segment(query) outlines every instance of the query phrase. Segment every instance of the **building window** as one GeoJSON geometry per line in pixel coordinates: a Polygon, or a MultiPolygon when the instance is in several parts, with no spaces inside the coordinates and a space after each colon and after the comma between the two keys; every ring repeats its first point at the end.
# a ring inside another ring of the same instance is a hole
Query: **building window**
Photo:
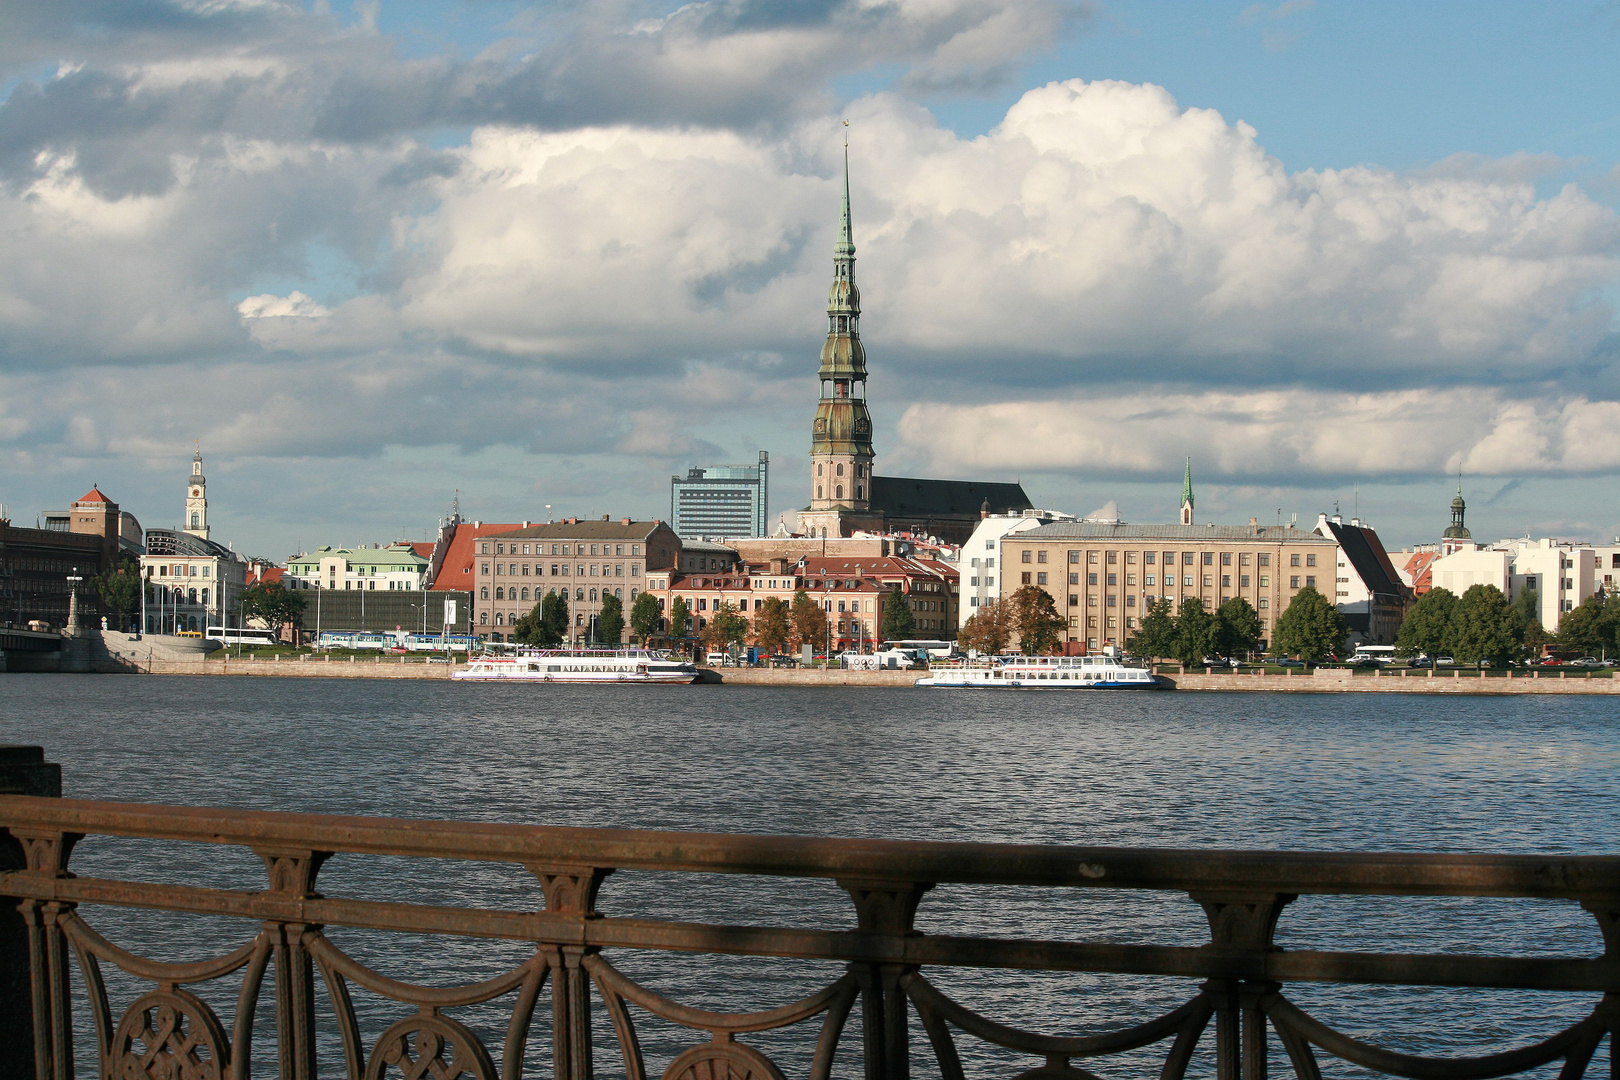
{"type": "Polygon", "coordinates": [[[1297,553],[1290,553],[1290,566],[1296,567],[1300,565],[1300,555],[1297,553]]]}
{"type": "Polygon", "coordinates": [[[1145,586],[1150,587],[1154,586],[1156,583],[1156,574],[1144,574],[1144,582],[1145,586]]]}
{"type": "Polygon", "coordinates": [[[1031,572],[1022,572],[1021,577],[1021,584],[1026,585],[1031,584],[1031,572]]]}
{"type": "Polygon", "coordinates": [[[1111,608],[1117,606],[1117,594],[1108,594],[1106,598],[1106,606],[1111,608]]]}
{"type": "Polygon", "coordinates": [[[1143,553],[1143,561],[1145,565],[1156,565],[1156,553],[1151,551],[1143,553]]]}
{"type": "Polygon", "coordinates": [[[1037,552],[1036,562],[1044,564],[1048,562],[1048,552],[1045,550],[1041,550],[1037,552]]]}
{"type": "Polygon", "coordinates": [[[1250,576],[1245,574],[1246,575],[1240,575],[1240,588],[1250,588],[1250,576]]]}
{"type": "Polygon", "coordinates": [[[1026,550],[1021,551],[1021,562],[1027,564],[1032,562],[1032,554],[1030,550],[1024,549],[1026,550]]]}
{"type": "Polygon", "coordinates": [[[1213,565],[1214,559],[1214,552],[1202,552],[1202,561],[1203,565],[1208,566],[1213,565]]]}
{"type": "Polygon", "coordinates": [[[1094,593],[1087,596],[1087,607],[1097,607],[1097,597],[1094,593]]]}
{"type": "Polygon", "coordinates": [[[1079,606],[1079,598],[1078,594],[1070,594],[1068,600],[1069,606],[1079,606]]]}
{"type": "Polygon", "coordinates": [[[1068,562],[1071,564],[1078,564],[1080,560],[1080,552],[1072,550],[1068,552],[1068,562]]]}
{"type": "Polygon", "coordinates": [[[1118,560],[1118,551],[1108,551],[1107,554],[1106,560],[1108,564],[1116,564],[1118,560]]]}
{"type": "Polygon", "coordinates": [[[1136,606],[1136,600],[1137,598],[1135,594],[1127,594],[1125,600],[1125,607],[1132,607],[1136,606]]]}
{"type": "Polygon", "coordinates": [[[1231,587],[1231,575],[1222,575],[1221,580],[1221,586],[1223,589],[1231,587]]]}
{"type": "Polygon", "coordinates": [[[1195,552],[1184,552],[1182,561],[1184,565],[1193,565],[1195,561],[1195,552]]]}
{"type": "Polygon", "coordinates": [[[1117,573],[1111,572],[1107,574],[1107,584],[1113,586],[1118,584],[1118,577],[1117,573]]]}
{"type": "Polygon", "coordinates": [[[498,586],[495,590],[495,599],[500,600],[505,599],[504,593],[504,589],[498,586]]]}
{"type": "Polygon", "coordinates": [[[1241,566],[1249,566],[1251,561],[1251,556],[1249,552],[1240,553],[1239,560],[1241,566]]]}
{"type": "Polygon", "coordinates": [[[1098,561],[1098,553],[1094,551],[1087,552],[1087,560],[1088,564],[1096,564],[1098,561]]]}
{"type": "Polygon", "coordinates": [[[1261,553],[1257,556],[1258,566],[1266,567],[1270,565],[1270,553],[1261,553]]]}
{"type": "Polygon", "coordinates": [[[1074,585],[1079,585],[1079,573],[1069,573],[1069,584],[1074,585]]]}
{"type": "Polygon", "coordinates": [[[1097,572],[1090,572],[1088,575],[1088,584],[1094,586],[1099,583],[1099,576],[1097,572]]]}
{"type": "Polygon", "coordinates": [[[1290,577],[1290,588],[1299,589],[1299,576],[1295,575],[1290,577]]]}
{"type": "Polygon", "coordinates": [[[1194,587],[1195,581],[1194,576],[1189,574],[1184,576],[1184,587],[1189,588],[1194,587]]]}
{"type": "Polygon", "coordinates": [[[480,588],[480,599],[485,600],[489,599],[489,586],[484,586],[480,588]]]}
{"type": "Polygon", "coordinates": [[[585,598],[585,590],[582,588],[576,588],[575,594],[576,601],[583,601],[585,598]]]}
{"type": "Polygon", "coordinates": [[[1046,572],[1038,572],[1037,577],[1037,584],[1043,586],[1048,584],[1046,572]]]}
{"type": "Polygon", "coordinates": [[[1306,586],[1313,588],[1316,586],[1316,575],[1306,575],[1306,586]]]}
{"type": "Polygon", "coordinates": [[[1261,597],[1258,601],[1258,610],[1267,610],[1269,607],[1269,598],[1261,597]]]}
{"type": "Polygon", "coordinates": [[[1259,588],[1269,588],[1269,575],[1259,575],[1259,588]]]}
{"type": "Polygon", "coordinates": [[[502,612],[496,612],[494,622],[496,626],[500,626],[504,625],[504,617],[502,612]]]}
{"type": "Polygon", "coordinates": [[[1203,587],[1208,588],[1213,586],[1213,575],[1203,575],[1203,587]]]}

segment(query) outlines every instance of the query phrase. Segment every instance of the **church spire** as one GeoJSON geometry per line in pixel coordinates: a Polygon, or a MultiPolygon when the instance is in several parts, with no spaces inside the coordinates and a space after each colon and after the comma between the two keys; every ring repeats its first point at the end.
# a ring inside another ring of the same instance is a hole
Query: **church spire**
{"type": "Polygon", "coordinates": [[[1186,459],[1181,506],[1180,523],[1184,525],[1193,525],[1194,497],[1189,455],[1186,459]]]}
{"type": "Polygon", "coordinates": [[[871,500],[872,427],[866,401],[866,359],[859,332],[860,298],[854,275],[855,252],[850,201],[847,135],[844,153],[839,230],[834,251],[834,273],[827,304],[827,336],[821,352],[818,375],[821,391],[812,430],[812,509],[866,510],[871,500]]]}

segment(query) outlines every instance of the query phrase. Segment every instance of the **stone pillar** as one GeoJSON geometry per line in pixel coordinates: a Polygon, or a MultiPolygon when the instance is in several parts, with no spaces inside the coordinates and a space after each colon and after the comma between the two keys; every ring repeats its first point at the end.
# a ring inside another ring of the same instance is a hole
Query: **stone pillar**
{"type": "MultiPolygon", "coordinates": [[[[0,1056],[0,1080],[35,1080],[35,1056],[24,1049],[34,1045],[33,1002],[28,927],[15,898],[0,899],[0,1025],[15,1053],[0,1056]]],[[[0,745],[0,793],[52,797],[61,796],[61,766],[45,761],[42,746],[0,745]]],[[[26,868],[22,845],[7,832],[0,832],[0,872],[26,868]]]]}

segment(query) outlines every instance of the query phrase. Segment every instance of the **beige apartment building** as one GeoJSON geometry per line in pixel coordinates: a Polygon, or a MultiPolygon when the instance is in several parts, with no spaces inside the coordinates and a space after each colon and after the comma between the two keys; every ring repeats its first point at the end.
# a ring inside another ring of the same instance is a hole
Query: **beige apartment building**
{"type": "Polygon", "coordinates": [[[1252,520],[1248,526],[1122,524],[1078,521],[1057,522],[1003,537],[1000,598],[1006,599],[1024,585],[1035,585],[1049,592],[1068,624],[1066,638],[1071,650],[1094,651],[1108,645],[1123,645],[1136,628],[1149,600],[1169,598],[1176,612],[1187,598],[1200,597],[1210,611],[1233,597],[1242,597],[1257,609],[1263,628],[1262,648],[1268,647],[1276,620],[1301,588],[1312,585],[1332,602],[1335,586],[1337,544],[1333,540],[1289,526],[1260,526],[1252,520]]]}
{"type": "Polygon", "coordinates": [[[512,625],[550,592],[561,592],[568,597],[572,638],[582,641],[601,608],[601,598],[612,593],[621,600],[626,619],[636,597],[648,588],[646,574],[675,567],[682,547],[679,536],[663,521],[611,520],[605,517],[600,520],[569,519],[478,537],[473,562],[474,632],[493,641],[507,640],[512,625]]]}

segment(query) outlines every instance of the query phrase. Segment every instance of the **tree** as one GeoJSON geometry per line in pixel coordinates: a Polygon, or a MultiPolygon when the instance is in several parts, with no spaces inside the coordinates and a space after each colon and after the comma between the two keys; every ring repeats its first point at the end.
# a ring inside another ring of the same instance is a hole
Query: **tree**
{"type": "Polygon", "coordinates": [[[245,619],[257,619],[263,621],[278,639],[284,626],[290,624],[295,628],[301,626],[306,603],[302,596],[278,583],[261,581],[244,590],[240,597],[242,614],[245,619]]]}
{"type": "Polygon", "coordinates": [[[1263,625],[1258,613],[1245,598],[1236,597],[1221,604],[1215,614],[1214,646],[1216,654],[1229,657],[1241,652],[1248,653],[1257,648],[1263,632],[1263,625]]]}
{"type": "Polygon", "coordinates": [[[129,626],[129,615],[139,607],[141,598],[141,580],[138,562],[129,558],[124,558],[114,567],[92,579],[92,584],[106,610],[113,615],[113,625],[129,626]]]}
{"type": "Polygon", "coordinates": [[[637,596],[632,605],[629,619],[632,637],[632,641],[645,647],[657,635],[661,614],[657,598],[651,592],[642,592],[637,596]]]}
{"type": "Polygon", "coordinates": [[[597,620],[597,638],[600,643],[616,646],[622,643],[624,627],[623,605],[620,597],[605,590],[597,620]]]}
{"type": "Polygon", "coordinates": [[[790,608],[788,602],[778,597],[766,598],[755,619],[756,642],[759,649],[766,654],[781,653],[786,650],[790,633],[790,608]]]}
{"type": "Polygon", "coordinates": [[[1134,655],[1150,658],[1160,658],[1176,655],[1176,622],[1171,612],[1173,603],[1167,598],[1160,599],[1150,598],[1147,602],[1137,630],[1126,642],[1127,649],[1134,655]]]}
{"type": "Polygon", "coordinates": [[[825,612],[820,604],[809,596],[805,590],[801,589],[795,593],[791,604],[790,615],[795,640],[801,645],[808,644],[814,647],[825,643],[828,630],[828,620],[825,612]]]}
{"type": "Polygon", "coordinates": [[[1198,597],[1189,597],[1183,600],[1180,613],[1176,620],[1173,654],[1183,665],[1188,667],[1201,664],[1203,659],[1216,651],[1216,632],[1217,628],[1215,616],[1207,610],[1202,599],[1198,597]]]}
{"type": "Polygon", "coordinates": [[[916,632],[916,620],[906,595],[897,587],[883,597],[883,611],[880,633],[884,640],[895,641],[913,638],[916,632]]]}
{"type": "Polygon", "coordinates": [[[512,641],[522,644],[542,646],[546,643],[541,640],[543,636],[543,600],[513,622],[510,634],[512,641]]]}
{"type": "Polygon", "coordinates": [[[1395,648],[1398,655],[1405,656],[1424,654],[1432,657],[1451,653],[1454,647],[1449,636],[1451,619],[1457,600],[1456,595],[1444,588],[1434,588],[1425,593],[1406,614],[1397,634],[1395,648]]]}
{"type": "Polygon", "coordinates": [[[1011,613],[1007,604],[998,599],[989,599],[964,625],[958,637],[958,645],[988,656],[1006,652],[1011,634],[1011,613]]]}
{"type": "Polygon", "coordinates": [[[1452,614],[1449,631],[1456,659],[1462,663],[1479,663],[1487,661],[1502,667],[1522,653],[1522,643],[1516,621],[1502,592],[1493,585],[1473,585],[1458,599],[1452,614]]]}
{"type": "Polygon", "coordinates": [[[1294,656],[1315,664],[1342,647],[1350,631],[1342,615],[1314,587],[1306,586],[1297,593],[1277,622],[1273,643],[1273,651],[1294,656]]]}
{"type": "Polygon", "coordinates": [[[675,596],[669,604],[669,634],[672,641],[677,642],[684,642],[688,635],[688,625],[690,618],[690,604],[684,597],[675,596]]]}
{"type": "Polygon", "coordinates": [[[540,615],[539,619],[540,625],[533,643],[542,647],[557,647],[568,637],[570,615],[567,595],[553,591],[547,593],[539,606],[540,615]]]}
{"type": "Polygon", "coordinates": [[[723,650],[734,644],[742,644],[746,639],[748,631],[748,622],[729,601],[721,601],[712,613],[702,635],[705,642],[710,648],[723,650]]]}
{"type": "Polygon", "coordinates": [[[1067,621],[1057,612],[1055,603],[1049,593],[1034,584],[1019,588],[1009,600],[1014,628],[1019,637],[1019,648],[1024,655],[1037,655],[1049,652],[1057,645],[1067,621]]]}
{"type": "Polygon", "coordinates": [[[1611,600],[1604,591],[1594,593],[1573,610],[1563,614],[1556,639],[1559,645],[1583,655],[1606,655],[1615,651],[1616,637],[1616,625],[1620,620],[1620,604],[1611,600]]]}

